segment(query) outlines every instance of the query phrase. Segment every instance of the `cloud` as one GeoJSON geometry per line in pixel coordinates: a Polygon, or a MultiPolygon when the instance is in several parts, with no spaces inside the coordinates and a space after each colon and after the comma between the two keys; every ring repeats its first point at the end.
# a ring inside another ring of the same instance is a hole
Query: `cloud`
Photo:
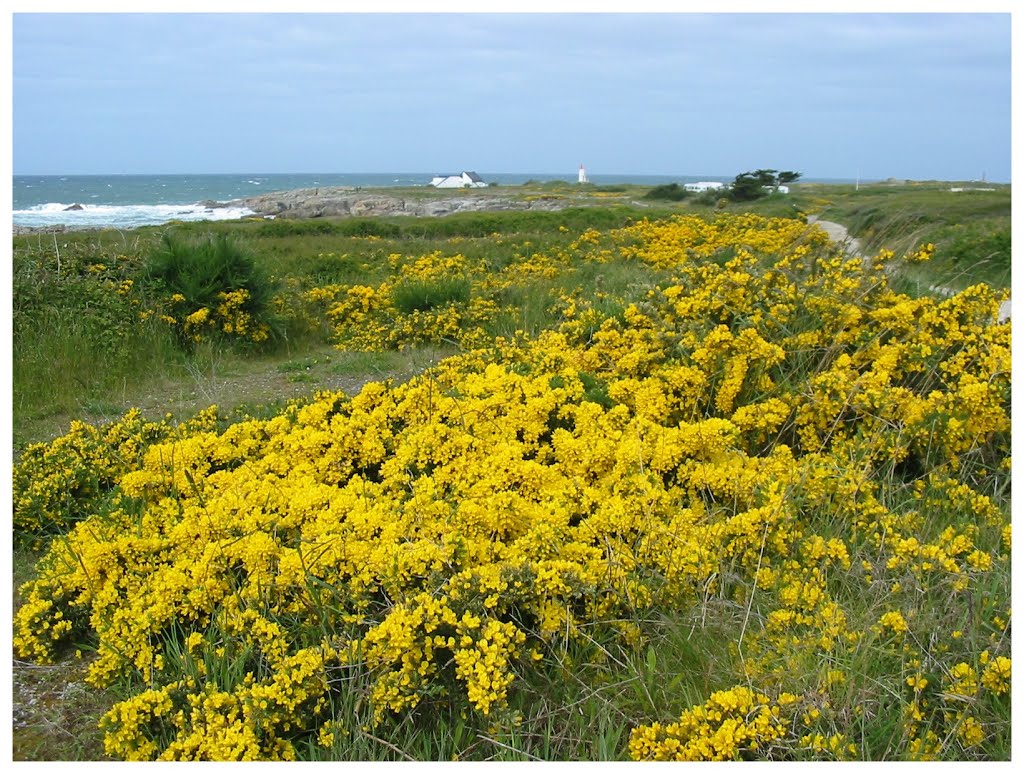
{"type": "Polygon", "coordinates": [[[977,14],[227,14],[17,14],[14,25],[15,166],[46,157],[63,133],[89,148],[99,172],[125,157],[139,158],[140,128],[167,115],[238,145],[233,156],[252,155],[255,170],[281,147],[311,170],[333,135],[358,148],[369,169],[396,157],[386,143],[415,142],[417,149],[457,149],[492,161],[480,167],[505,168],[515,149],[519,163],[554,163],[575,148],[590,148],[626,172],[632,163],[677,163],[679,172],[717,158],[723,166],[744,147],[781,156],[808,153],[799,143],[816,142],[839,147],[859,142],[869,126],[879,149],[912,147],[921,122],[944,122],[946,131],[987,138],[1003,136],[1009,176],[1010,35],[1009,15],[977,14]],[[35,129],[52,118],[57,104],[75,121],[40,132],[35,129]],[[251,137],[274,137],[271,147],[251,137]]]}

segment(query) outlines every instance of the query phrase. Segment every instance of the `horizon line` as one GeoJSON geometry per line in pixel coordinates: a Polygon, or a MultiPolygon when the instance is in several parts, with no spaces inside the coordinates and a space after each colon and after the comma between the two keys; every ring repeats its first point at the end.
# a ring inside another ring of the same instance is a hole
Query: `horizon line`
{"type": "MultiPolygon", "coordinates": [[[[12,172],[12,177],[120,177],[173,176],[223,176],[227,175],[242,176],[333,175],[372,175],[376,176],[399,175],[421,175],[426,177],[444,173],[402,170],[396,171],[303,171],[277,172],[259,171],[173,172],[169,171],[127,172],[12,172]]],[[[883,182],[887,180],[902,180],[914,182],[983,182],[1009,186],[1010,180],[991,179],[987,176],[970,178],[908,177],[821,176],[801,174],[801,179],[793,182],[834,180],[839,181],[883,182]]],[[[682,173],[678,172],[603,172],[591,173],[588,169],[588,175],[592,177],[625,177],[629,176],[670,178],[675,177],[732,178],[736,175],[682,173]]],[[[477,174],[498,175],[535,176],[539,177],[548,176],[575,178],[579,169],[570,172],[506,171],[487,171],[477,174]]]]}

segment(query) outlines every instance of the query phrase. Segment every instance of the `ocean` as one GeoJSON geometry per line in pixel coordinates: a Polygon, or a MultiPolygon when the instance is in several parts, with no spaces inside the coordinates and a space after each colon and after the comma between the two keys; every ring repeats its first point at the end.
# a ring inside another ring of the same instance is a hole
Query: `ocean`
{"type": "MultiPolygon", "coordinates": [[[[252,213],[243,208],[212,208],[202,205],[207,201],[225,202],[269,192],[314,187],[348,186],[366,188],[427,186],[433,173],[303,173],[290,174],[63,175],[59,176],[13,175],[12,223],[17,226],[35,227],[57,225],[86,228],[106,227],[127,228],[164,223],[173,220],[185,221],[235,219],[252,213]]],[[[628,183],[651,185],[702,180],[729,180],[733,177],[711,177],[648,175],[611,175],[589,174],[590,181],[598,186],[628,183]]],[[[577,172],[569,174],[551,174],[479,173],[486,182],[509,186],[520,185],[530,180],[547,181],[554,180],[577,181],[577,172]]]]}

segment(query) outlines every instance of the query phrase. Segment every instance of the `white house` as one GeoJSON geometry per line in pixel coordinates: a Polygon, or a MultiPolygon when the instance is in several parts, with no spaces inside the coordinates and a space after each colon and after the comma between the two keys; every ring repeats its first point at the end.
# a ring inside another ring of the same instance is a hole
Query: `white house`
{"type": "Polygon", "coordinates": [[[460,175],[438,175],[434,176],[430,184],[437,188],[480,188],[489,186],[478,174],[474,172],[463,171],[460,175]]]}
{"type": "Polygon", "coordinates": [[[701,193],[710,190],[716,190],[724,188],[725,184],[721,182],[711,181],[700,181],[702,182],[688,183],[684,183],[684,189],[691,192],[701,193]]]}

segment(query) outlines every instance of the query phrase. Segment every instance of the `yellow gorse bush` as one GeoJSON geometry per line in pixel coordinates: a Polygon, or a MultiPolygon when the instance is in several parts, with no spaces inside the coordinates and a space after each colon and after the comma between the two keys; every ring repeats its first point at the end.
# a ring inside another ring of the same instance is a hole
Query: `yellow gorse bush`
{"type": "Polygon", "coordinates": [[[79,421],[72,422],[68,433],[52,442],[33,444],[26,448],[14,470],[13,485],[15,495],[13,524],[16,538],[38,548],[44,536],[66,531],[70,523],[89,516],[97,501],[113,490],[119,476],[137,466],[149,445],[175,434],[187,434],[213,428],[216,423],[216,409],[203,411],[181,426],[172,425],[170,415],[159,422],[149,422],[137,409],[129,412],[118,421],[100,429],[79,421]]]}
{"type": "Polygon", "coordinates": [[[742,685],[714,693],[705,704],[685,711],[677,721],[664,726],[658,723],[634,730],[629,743],[630,754],[637,760],[716,761],[785,756],[796,743],[791,737],[793,723],[791,707],[797,700],[796,696],[784,694],[774,703],[767,695],[757,694],[742,685]]]}
{"type": "MultiPolygon", "coordinates": [[[[859,683],[858,655],[871,648],[885,692],[857,704],[867,716],[898,695],[904,715],[894,754],[919,758],[970,755],[998,728],[1010,681],[1008,592],[991,579],[1009,578],[1010,325],[995,322],[1001,297],[982,285],[945,300],[912,299],[890,289],[885,264],[893,257],[849,258],[829,246],[823,233],[796,220],[724,215],[711,221],[689,216],[582,235],[572,249],[591,261],[633,260],[672,275],[611,315],[581,296],[562,296],[559,329],[493,340],[485,327],[500,308],[486,290],[511,286],[515,271],[482,281],[462,256],[392,257],[399,281],[473,277],[470,300],[397,316],[390,283],[309,290],[345,344],[376,348],[451,338],[466,350],[402,385],[368,384],[356,396],[322,392],[265,420],[150,428],[134,414],[107,430],[77,424],[68,436],[30,451],[15,468],[15,526],[23,531],[63,524],[67,535],[54,539],[15,619],[16,654],[46,662],[64,642],[93,642],[88,680],[99,687],[128,676],[149,687],[113,707],[103,720],[109,753],[128,759],[294,759],[299,743],[329,744],[339,727],[331,703],[352,676],[364,676],[376,724],[442,700],[499,723],[527,672],[553,668],[553,655],[607,637],[628,647],[644,635],[635,622],[654,609],[685,617],[713,598],[743,613],[731,649],[748,684],[716,692],[669,725],[637,723],[627,751],[637,759],[856,758],[859,741],[835,729],[870,724],[836,716],[832,701],[859,683]],[[967,653],[935,626],[987,632],[985,655],[967,653]]],[[[537,273],[573,271],[567,254],[523,258],[537,273]]]]}
{"type": "Polygon", "coordinates": [[[236,290],[219,292],[216,296],[217,302],[215,306],[198,306],[177,292],[167,299],[161,299],[155,308],[139,312],[142,318],[147,319],[155,314],[163,322],[175,330],[187,342],[198,343],[215,336],[224,336],[257,343],[266,342],[270,336],[270,327],[264,322],[257,322],[244,307],[249,298],[249,290],[242,288],[236,290]]]}

